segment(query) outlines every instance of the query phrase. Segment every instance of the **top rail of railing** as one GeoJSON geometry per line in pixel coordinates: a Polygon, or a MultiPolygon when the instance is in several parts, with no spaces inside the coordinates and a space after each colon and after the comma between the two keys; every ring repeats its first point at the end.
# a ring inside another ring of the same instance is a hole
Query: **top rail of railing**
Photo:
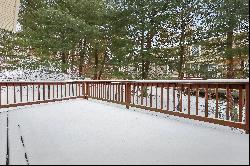
{"type": "Polygon", "coordinates": [[[0,84],[13,84],[17,83],[18,84],[23,83],[27,84],[28,83],[32,84],[33,83],[45,84],[54,83],[72,83],[91,82],[114,82],[133,83],[173,83],[179,83],[192,84],[190,83],[199,84],[244,84],[249,83],[249,79],[216,79],[198,80],[188,80],[184,79],[186,80],[74,80],[56,81],[0,81],[0,84]]]}

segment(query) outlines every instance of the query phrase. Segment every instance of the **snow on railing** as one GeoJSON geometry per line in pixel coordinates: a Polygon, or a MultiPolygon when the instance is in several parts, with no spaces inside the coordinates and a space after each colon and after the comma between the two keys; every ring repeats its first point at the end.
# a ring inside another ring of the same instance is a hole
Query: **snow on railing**
{"type": "Polygon", "coordinates": [[[127,108],[134,107],[163,113],[176,116],[222,125],[242,129],[249,133],[249,80],[243,79],[223,79],[221,80],[136,80],[101,80],[97,81],[91,80],[75,81],[71,80],[67,81],[59,81],[55,82],[51,81],[27,82],[0,82],[0,108],[5,108],[44,103],[80,98],[86,99],[90,98],[126,105],[127,108]]]}

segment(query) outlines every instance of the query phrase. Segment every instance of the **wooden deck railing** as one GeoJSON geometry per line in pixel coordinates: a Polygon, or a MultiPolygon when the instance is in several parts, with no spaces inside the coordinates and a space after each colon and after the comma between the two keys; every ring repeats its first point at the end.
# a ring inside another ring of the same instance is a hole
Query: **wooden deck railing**
{"type": "Polygon", "coordinates": [[[66,100],[80,98],[88,99],[89,98],[111,102],[126,105],[127,108],[134,107],[181,117],[232,127],[242,129],[249,133],[249,80],[191,80],[151,81],[119,81],[82,81],[60,82],[0,82],[0,108],[5,108],[44,103],[66,100]]]}

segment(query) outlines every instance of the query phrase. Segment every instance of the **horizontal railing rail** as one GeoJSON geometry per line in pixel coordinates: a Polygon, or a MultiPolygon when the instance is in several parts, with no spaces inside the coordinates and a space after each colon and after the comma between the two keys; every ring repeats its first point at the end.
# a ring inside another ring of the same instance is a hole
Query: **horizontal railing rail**
{"type": "Polygon", "coordinates": [[[51,82],[47,81],[43,82],[0,82],[0,108],[5,108],[52,102],[80,98],[88,99],[89,98],[126,105],[127,108],[134,107],[167,114],[190,119],[222,125],[242,129],[249,133],[249,80],[176,80],[148,81],[134,80],[130,81],[124,80],[103,80],[99,81],[87,80],[82,81],[69,81],[51,82]]]}

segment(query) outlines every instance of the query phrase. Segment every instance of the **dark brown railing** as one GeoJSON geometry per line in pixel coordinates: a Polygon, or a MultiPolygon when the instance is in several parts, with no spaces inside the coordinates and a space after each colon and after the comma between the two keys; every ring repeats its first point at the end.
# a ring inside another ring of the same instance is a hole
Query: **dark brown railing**
{"type": "Polygon", "coordinates": [[[60,82],[0,82],[0,108],[5,108],[44,103],[66,100],[80,98],[88,99],[89,98],[111,102],[126,105],[127,108],[134,107],[163,113],[180,117],[232,127],[242,129],[249,133],[249,80],[190,80],[152,81],[82,81],[60,82]]]}

